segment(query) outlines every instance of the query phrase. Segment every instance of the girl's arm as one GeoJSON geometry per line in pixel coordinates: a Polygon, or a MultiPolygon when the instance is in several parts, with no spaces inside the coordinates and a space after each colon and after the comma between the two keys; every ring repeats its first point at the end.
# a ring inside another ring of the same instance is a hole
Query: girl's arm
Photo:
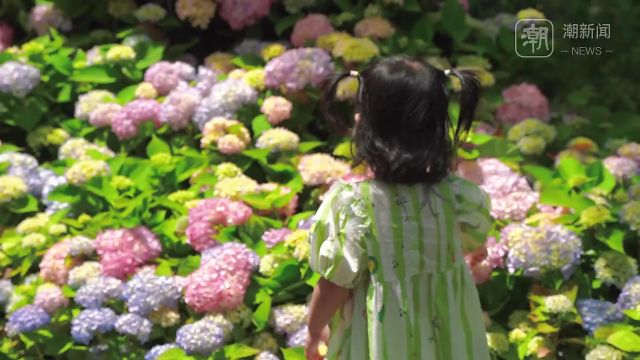
{"type": "Polygon", "coordinates": [[[351,294],[351,289],[341,287],[321,277],[313,292],[310,304],[308,322],[308,335],[306,347],[307,358],[312,359],[319,358],[317,348],[321,340],[328,341],[322,337],[326,336],[325,330],[332,316],[340,309],[351,294]]]}

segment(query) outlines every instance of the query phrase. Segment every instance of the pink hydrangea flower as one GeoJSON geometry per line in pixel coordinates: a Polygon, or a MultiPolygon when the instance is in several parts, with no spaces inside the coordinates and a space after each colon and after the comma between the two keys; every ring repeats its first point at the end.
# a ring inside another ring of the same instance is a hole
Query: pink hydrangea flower
{"type": "Polygon", "coordinates": [[[322,14],[311,14],[297,21],[294,27],[290,40],[293,45],[297,47],[303,47],[308,41],[313,42],[321,35],[330,33],[335,30],[332,26],[328,17],[322,14]]]}
{"type": "Polygon", "coordinates": [[[111,117],[111,124],[112,130],[120,140],[124,140],[129,139],[137,135],[141,124],[146,121],[151,121],[158,127],[162,125],[159,119],[159,114],[161,106],[157,101],[149,99],[139,99],[131,102],[126,105],[114,115],[111,117]]]}
{"type": "Polygon", "coordinates": [[[270,229],[264,232],[261,239],[265,243],[268,248],[272,248],[285,239],[287,235],[291,234],[293,232],[287,228],[282,228],[280,229],[270,229]]]}
{"type": "Polygon", "coordinates": [[[39,35],[45,35],[51,27],[63,31],[67,31],[71,29],[71,23],[69,19],[65,18],[63,13],[51,3],[39,4],[33,7],[29,15],[28,23],[28,27],[33,30],[39,35]]]}
{"type": "Polygon", "coordinates": [[[153,65],[147,69],[144,76],[144,80],[152,84],[157,91],[159,95],[166,95],[179,85],[181,81],[190,81],[195,79],[196,75],[194,67],[184,62],[172,62],[162,61],[153,65]]]}
{"type": "Polygon", "coordinates": [[[384,18],[380,17],[372,17],[363,19],[356,24],[354,28],[354,34],[358,37],[367,37],[377,39],[384,39],[389,37],[394,34],[395,30],[391,23],[384,18]]]}
{"type": "Polygon", "coordinates": [[[47,250],[40,263],[40,275],[44,281],[48,281],[60,285],[66,284],[69,271],[75,264],[75,260],[67,261],[70,260],[69,254],[70,250],[69,242],[66,240],[62,240],[47,250]]]}
{"type": "Polygon", "coordinates": [[[621,179],[626,179],[630,178],[638,173],[638,166],[634,160],[625,157],[615,156],[609,156],[603,160],[604,165],[616,178],[621,179]]]}
{"type": "Polygon", "coordinates": [[[233,201],[223,198],[214,198],[212,199],[205,199],[189,211],[189,222],[186,231],[187,241],[196,251],[202,251],[218,244],[215,238],[218,232],[218,227],[243,224],[249,219],[252,214],[252,209],[240,201],[233,201]]]}
{"type": "Polygon", "coordinates": [[[330,74],[334,71],[334,66],[331,60],[331,56],[324,50],[319,48],[301,48],[290,50],[271,60],[265,65],[265,86],[272,88],[283,88],[289,91],[296,91],[304,89],[307,85],[317,86],[330,74]]]}
{"type": "Polygon", "coordinates": [[[112,229],[104,231],[97,236],[94,243],[97,253],[100,257],[100,263],[102,267],[103,274],[117,278],[122,279],[135,273],[138,268],[142,266],[147,262],[154,259],[159,256],[162,250],[161,244],[156,235],[144,226],[137,226],[139,227],[128,229],[120,229],[116,230],[112,229]]]}
{"type": "Polygon", "coordinates": [[[482,182],[481,188],[491,197],[491,214],[494,218],[502,220],[522,220],[526,217],[528,210],[538,201],[538,194],[531,187],[524,176],[519,175],[497,159],[489,158],[485,158],[477,160],[482,172],[481,178],[482,182]]]}
{"type": "Polygon", "coordinates": [[[274,3],[274,0],[218,0],[220,7],[220,15],[230,26],[234,30],[240,30],[255,23],[262,18],[268,15],[272,4],[274,3]]]}
{"type": "Polygon", "coordinates": [[[95,110],[92,111],[89,116],[89,122],[94,126],[99,127],[103,127],[110,126],[113,118],[122,108],[119,104],[111,103],[104,103],[96,106],[95,110]]]}
{"type": "Polygon", "coordinates": [[[0,51],[3,51],[8,48],[13,44],[14,34],[14,30],[8,23],[4,22],[0,22],[0,51]]]}
{"type": "Polygon", "coordinates": [[[263,114],[265,114],[269,123],[273,125],[277,125],[286,120],[290,118],[291,113],[293,106],[291,102],[285,98],[280,96],[270,96],[265,99],[260,109],[263,114]]]}
{"type": "Polygon", "coordinates": [[[200,313],[208,312],[218,313],[235,309],[243,303],[246,290],[249,285],[252,271],[256,268],[259,262],[259,257],[244,245],[239,243],[229,243],[209,249],[203,256],[200,267],[187,277],[184,298],[186,303],[195,311],[200,313]]]}
{"type": "Polygon", "coordinates": [[[498,108],[496,115],[498,120],[503,123],[510,124],[514,124],[519,122],[528,118],[534,118],[546,122],[550,120],[549,108],[549,104],[547,99],[537,86],[529,83],[523,83],[511,86],[503,91],[502,94],[504,101],[502,105],[498,108]]]}
{"type": "Polygon", "coordinates": [[[54,284],[46,283],[38,287],[34,300],[34,305],[38,306],[42,308],[50,314],[55,313],[59,309],[67,306],[69,301],[64,295],[61,288],[54,284]]]}
{"type": "Polygon", "coordinates": [[[220,153],[230,155],[237,154],[241,152],[246,149],[246,144],[237,136],[233,134],[227,134],[218,139],[217,143],[218,149],[220,153]]]}

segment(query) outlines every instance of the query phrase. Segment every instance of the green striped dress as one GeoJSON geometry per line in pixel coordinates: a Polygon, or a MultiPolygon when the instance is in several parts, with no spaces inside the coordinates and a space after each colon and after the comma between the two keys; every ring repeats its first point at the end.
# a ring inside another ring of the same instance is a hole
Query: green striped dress
{"type": "Polygon", "coordinates": [[[491,224],[488,196],[473,183],[455,176],[450,176],[436,185],[394,185],[373,180],[357,183],[337,182],[327,193],[316,215],[316,220],[311,230],[311,268],[328,280],[340,286],[353,289],[353,297],[333,318],[330,326],[332,330],[327,359],[393,359],[484,360],[490,358],[485,333],[483,317],[476,288],[463,257],[463,251],[470,251],[483,244],[491,224]]]}

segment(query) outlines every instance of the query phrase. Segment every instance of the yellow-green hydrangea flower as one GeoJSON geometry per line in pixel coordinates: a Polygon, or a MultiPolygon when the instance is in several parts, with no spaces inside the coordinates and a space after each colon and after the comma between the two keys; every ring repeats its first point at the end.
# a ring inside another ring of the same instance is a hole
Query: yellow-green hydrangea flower
{"type": "Polygon", "coordinates": [[[16,199],[24,195],[27,191],[27,186],[23,180],[19,177],[10,175],[2,175],[0,178],[0,204],[6,203],[16,199]]]}
{"type": "Polygon", "coordinates": [[[632,230],[640,231],[640,201],[631,201],[623,206],[621,216],[624,223],[628,224],[632,230]]]}
{"type": "Polygon", "coordinates": [[[264,61],[268,61],[283,54],[286,50],[285,46],[279,43],[275,43],[267,46],[262,49],[261,53],[261,57],[262,57],[264,61]]]}
{"type": "Polygon", "coordinates": [[[139,99],[154,99],[158,96],[158,92],[152,84],[148,82],[141,82],[136,88],[134,96],[139,99]]]}
{"type": "Polygon", "coordinates": [[[345,32],[331,32],[333,33],[323,34],[316,38],[316,46],[323,49],[328,51],[332,51],[335,46],[339,41],[352,38],[352,36],[345,32]]]}
{"type": "Polygon", "coordinates": [[[349,76],[339,81],[336,91],[336,96],[339,100],[343,101],[348,100],[355,100],[359,87],[359,81],[354,77],[349,76]]]}
{"type": "Polygon", "coordinates": [[[297,134],[285,128],[280,127],[276,128],[270,129],[262,133],[256,141],[256,148],[269,149],[273,151],[292,151],[297,149],[299,144],[299,138],[297,134]]]}
{"type": "Polygon", "coordinates": [[[236,164],[229,162],[225,162],[218,164],[215,168],[214,172],[215,176],[219,179],[236,177],[242,175],[242,171],[236,164]]]}
{"type": "Polygon", "coordinates": [[[380,54],[378,47],[374,42],[367,38],[346,38],[338,41],[332,50],[332,55],[335,57],[341,58],[345,61],[351,63],[360,63],[367,62],[380,54]]]}
{"type": "Polygon", "coordinates": [[[507,337],[504,333],[496,332],[487,332],[486,335],[487,343],[490,350],[498,354],[506,354],[509,350],[509,341],[507,337]]]}
{"type": "Polygon", "coordinates": [[[261,91],[265,89],[265,71],[262,67],[258,69],[253,69],[246,72],[242,77],[243,81],[256,90],[261,91]]]}
{"type": "Polygon", "coordinates": [[[573,303],[566,295],[562,294],[552,295],[544,297],[544,305],[548,313],[557,314],[561,314],[565,313],[570,312],[574,309],[573,303]]]}
{"type": "Polygon", "coordinates": [[[42,234],[38,233],[32,233],[23,237],[21,243],[23,247],[30,248],[37,248],[45,244],[47,240],[46,236],[42,234]]]}
{"type": "Polygon", "coordinates": [[[16,232],[20,234],[28,234],[43,231],[48,224],[50,220],[50,216],[45,213],[39,213],[31,217],[25,219],[19,223],[16,227],[16,232]]]}
{"type": "Polygon", "coordinates": [[[188,201],[192,200],[196,198],[196,196],[192,191],[186,190],[178,190],[168,195],[168,199],[173,202],[184,204],[188,201]]]}
{"type": "Polygon", "coordinates": [[[271,277],[274,273],[281,263],[289,258],[286,254],[267,254],[260,259],[260,263],[259,270],[260,273],[267,277],[271,277]]]}
{"type": "Polygon", "coordinates": [[[509,131],[507,137],[511,141],[516,142],[519,149],[524,155],[537,155],[542,153],[547,144],[554,140],[556,136],[556,131],[554,127],[536,119],[527,119],[513,126],[509,131]]]}
{"type": "Polygon", "coordinates": [[[235,200],[237,200],[244,195],[258,192],[259,183],[249,177],[244,175],[231,178],[223,178],[216,183],[214,187],[214,196],[219,197],[223,197],[235,200]]]}
{"type": "Polygon", "coordinates": [[[523,340],[527,337],[527,332],[524,330],[520,328],[516,328],[512,330],[511,330],[508,335],[508,339],[510,343],[518,343],[523,340]]]}
{"type": "Polygon", "coordinates": [[[108,175],[109,171],[108,165],[105,161],[99,160],[81,160],[76,162],[70,167],[69,167],[65,173],[65,177],[70,184],[78,185],[83,183],[94,177],[108,175]]]}
{"type": "Polygon", "coordinates": [[[62,235],[63,234],[67,232],[67,226],[64,224],[53,224],[49,226],[48,230],[49,234],[56,236],[62,235]]]}
{"type": "Polygon", "coordinates": [[[171,155],[172,154],[164,153],[158,153],[151,156],[150,160],[153,166],[164,166],[169,165],[171,164],[173,159],[171,155]]]}
{"type": "Polygon", "coordinates": [[[125,176],[117,175],[112,178],[110,183],[116,189],[121,191],[129,189],[133,185],[133,181],[129,178],[125,176]]]}
{"type": "Polygon", "coordinates": [[[545,346],[545,341],[543,337],[541,336],[534,336],[529,342],[527,346],[527,350],[526,353],[528,356],[537,354],[540,349],[545,346]]]}
{"type": "Polygon", "coordinates": [[[516,15],[519,20],[528,19],[546,19],[545,14],[538,10],[533,8],[528,8],[518,11],[517,15],[516,15]]]}
{"type": "Polygon", "coordinates": [[[606,284],[613,285],[621,289],[629,279],[638,274],[638,265],[635,259],[624,254],[614,251],[606,251],[600,255],[594,264],[594,269],[596,278],[606,284]]]}
{"type": "Polygon", "coordinates": [[[293,256],[300,261],[308,260],[310,253],[310,249],[309,232],[306,230],[297,230],[286,236],[284,242],[287,247],[293,249],[293,256]]]}
{"type": "Polygon", "coordinates": [[[606,223],[608,221],[612,220],[611,213],[607,208],[603,206],[596,205],[587,208],[580,213],[579,223],[588,228],[590,228],[602,224],[606,223]]]}
{"type": "Polygon", "coordinates": [[[126,61],[135,59],[136,55],[135,51],[132,47],[125,45],[114,45],[107,51],[106,56],[107,61],[112,62],[126,61]]]}
{"type": "Polygon", "coordinates": [[[233,323],[233,324],[238,325],[243,328],[248,326],[251,322],[252,318],[252,310],[244,304],[242,304],[236,308],[225,313],[225,318],[233,323]]]}
{"type": "Polygon", "coordinates": [[[171,327],[177,325],[180,321],[180,313],[175,309],[166,307],[162,307],[155,311],[154,311],[149,314],[149,318],[153,323],[158,324],[162,327],[165,328],[171,327]]]}
{"type": "Polygon", "coordinates": [[[255,336],[252,345],[253,347],[262,351],[277,352],[279,347],[277,340],[270,332],[262,332],[255,336]]]}

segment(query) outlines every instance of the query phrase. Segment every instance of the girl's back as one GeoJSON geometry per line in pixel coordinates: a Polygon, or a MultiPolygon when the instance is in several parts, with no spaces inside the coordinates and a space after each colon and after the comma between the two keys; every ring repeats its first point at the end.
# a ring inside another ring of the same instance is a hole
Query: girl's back
{"type": "Polygon", "coordinates": [[[353,303],[355,308],[336,319],[328,359],[488,359],[482,314],[475,286],[463,259],[463,247],[475,247],[483,241],[490,224],[487,196],[473,183],[450,175],[440,183],[430,186],[422,184],[402,185],[373,181],[335,184],[319,210],[313,232],[312,266],[326,279],[341,286],[354,288],[353,303]],[[321,241],[322,237],[335,240],[321,241]]]}

